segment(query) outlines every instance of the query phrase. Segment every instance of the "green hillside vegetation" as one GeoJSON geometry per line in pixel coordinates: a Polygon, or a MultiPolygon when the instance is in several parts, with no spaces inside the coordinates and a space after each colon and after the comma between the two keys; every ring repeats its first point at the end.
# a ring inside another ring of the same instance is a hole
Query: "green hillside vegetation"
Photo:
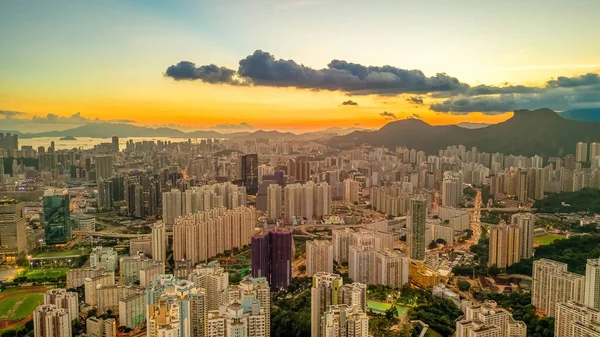
{"type": "Polygon", "coordinates": [[[546,198],[536,201],[533,208],[537,208],[537,212],[546,213],[560,213],[585,212],[600,213],[600,189],[585,188],[576,192],[565,192],[548,194],[546,198]]]}

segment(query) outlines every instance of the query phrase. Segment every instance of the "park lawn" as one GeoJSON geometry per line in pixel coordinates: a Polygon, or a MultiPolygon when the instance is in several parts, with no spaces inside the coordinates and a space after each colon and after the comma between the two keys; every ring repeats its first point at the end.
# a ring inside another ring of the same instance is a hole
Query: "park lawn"
{"type": "Polygon", "coordinates": [[[26,279],[33,281],[33,280],[42,279],[45,277],[48,278],[57,278],[61,276],[66,275],[67,271],[67,269],[63,268],[60,268],[56,269],[44,269],[34,270],[27,272],[25,276],[28,278],[26,279]]]}
{"type": "Polygon", "coordinates": [[[54,257],[58,258],[71,257],[69,256],[78,257],[82,255],[82,254],[81,250],[75,249],[71,250],[61,251],[48,251],[39,253],[34,256],[34,260],[36,258],[54,258],[54,257]]]}
{"type": "MultiPolygon", "coordinates": [[[[389,309],[392,305],[393,304],[377,301],[371,300],[367,300],[367,305],[368,309],[371,309],[378,312],[384,312],[389,309]]],[[[398,312],[398,316],[400,317],[404,317],[404,316],[410,308],[402,306],[396,305],[396,308],[398,312]]]]}
{"type": "Polygon", "coordinates": [[[426,337],[444,337],[441,334],[434,330],[430,329],[429,328],[426,334],[426,337]]]}
{"type": "Polygon", "coordinates": [[[542,236],[534,237],[534,242],[538,243],[542,245],[546,245],[550,244],[556,240],[566,238],[566,236],[561,234],[547,234],[542,236]]]}
{"type": "Polygon", "coordinates": [[[37,306],[43,302],[43,294],[37,293],[31,293],[25,294],[19,296],[15,296],[7,298],[0,303],[0,320],[16,320],[28,317],[35,309],[37,306]]]}

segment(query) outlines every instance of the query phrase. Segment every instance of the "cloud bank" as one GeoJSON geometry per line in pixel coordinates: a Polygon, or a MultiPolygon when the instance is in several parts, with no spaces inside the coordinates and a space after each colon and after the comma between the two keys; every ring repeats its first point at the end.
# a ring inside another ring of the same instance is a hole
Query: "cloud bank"
{"type": "MultiPolygon", "coordinates": [[[[424,105],[424,94],[434,100],[429,109],[438,112],[456,114],[467,114],[471,112],[482,112],[488,114],[497,114],[518,109],[532,109],[545,107],[560,111],[576,108],[593,107],[600,107],[600,76],[594,73],[571,77],[562,76],[548,81],[541,87],[505,83],[501,86],[485,85],[471,86],[445,73],[439,73],[433,76],[427,76],[422,71],[405,69],[389,65],[379,66],[363,65],[335,59],[321,69],[312,68],[292,60],[278,59],[270,53],[258,49],[252,54],[240,60],[237,70],[211,64],[198,66],[190,61],[182,61],[168,67],[163,75],[178,81],[200,81],[205,83],[244,86],[289,87],[320,91],[339,91],[349,95],[368,95],[395,96],[405,94],[413,94],[406,101],[412,104],[424,105]]],[[[358,105],[354,101],[348,100],[341,105],[358,105]]]]}

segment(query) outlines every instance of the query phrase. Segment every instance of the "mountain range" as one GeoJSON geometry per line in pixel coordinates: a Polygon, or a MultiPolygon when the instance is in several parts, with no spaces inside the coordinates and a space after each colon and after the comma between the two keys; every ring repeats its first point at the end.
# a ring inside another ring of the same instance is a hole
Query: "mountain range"
{"type": "Polygon", "coordinates": [[[331,138],[328,142],[329,146],[345,149],[355,148],[363,144],[386,147],[393,151],[397,146],[405,146],[412,149],[422,150],[430,154],[437,154],[439,150],[454,145],[463,145],[468,148],[475,147],[480,151],[529,156],[538,155],[547,158],[553,156],[562,156],[568,153],[575,153],[576,142],[600,142],[600,123],[594,122],[570,120],[549,109],[539,109],[537,110],[516,110],[511,118],[503,122],[476,129],[468,129],[454,125],[432,126],[419,119],[408,119],[391,122],[376,131],[356,131],[346,135],[331,138]]]}
{"type": "Polygon", "coordinates": [[[348,129],[338,128],[331,128],[319,131],[296,134],[289,132],[269,131],[259,130],[252,132],[247,131],[231,133],[222,133],[210,130],[202,130],[186,132],[176,129],[165,127],[154,128],[134,125],[125,123],[92,123],[61,131],[53,131],[34,133],[24,133],[12,130],[2,130],[0,133],[7,133],[16,134],[21,138],[54,137],[78,137],[101,138],[109,138],[115,135],[125,138],[128,137],[161,137],[184,138],[247,138],[284,139],[317,139],[325,137],[330,137],[331,133],[342,135],[361,129],[353,128],[348,129]]]}

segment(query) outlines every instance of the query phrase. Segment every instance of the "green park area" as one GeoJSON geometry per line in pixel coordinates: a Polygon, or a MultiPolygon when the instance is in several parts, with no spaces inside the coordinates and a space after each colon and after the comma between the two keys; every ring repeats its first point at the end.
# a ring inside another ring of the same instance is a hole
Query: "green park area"
{"type": "Polygon", "coordinates": [[[77,249],[72,249],[74,250],[54,251],[47,251],[41,252],[37,254],[32,258],[35,259],[42,259],[63,258],[67,258],[71,257],[75,258],[80,256],[82,255],[82,251],[77,249]]]}
{"type": "Polygon", "coordinates": [[[566,236],[561,234],[546,234],[546,235],[534,237],[534,242],[541,245],[547,245],[553,243],[555,240],[562,239],[566,238],[566,236]]]}
{"type": "Polygon", "coordinates": [[[26,318],[34,311],[37,306],[43,302],[43,294],[39,293],[26,293],[24,294],[18,294],[14,296],[7,297],[0,301],[0,320],[16,320],[26,318]]]}
{"type": "Polygon", "coordinates": [[[25,276],[28,281],[34,281],[53,278],[58,278],[62,276],[66,276],[67,270],[69,269],[63,268],[57,268],[55,269],[37,269],[25,272],[25,276]]]}
{"type": "MultiPolygon", "coordinates": [[[[368,310],[373,312],[374,313],[384,314],[392,305],[391,303],[380,302],[380,301],[369,300],[368,302],[367,300],[367,306],[368,310]]],[[[400,306],[396,305],[396,308],[398,312],[398,317],[402,318],[406,314],[409,309],[408,307],[400,306]]]]}

